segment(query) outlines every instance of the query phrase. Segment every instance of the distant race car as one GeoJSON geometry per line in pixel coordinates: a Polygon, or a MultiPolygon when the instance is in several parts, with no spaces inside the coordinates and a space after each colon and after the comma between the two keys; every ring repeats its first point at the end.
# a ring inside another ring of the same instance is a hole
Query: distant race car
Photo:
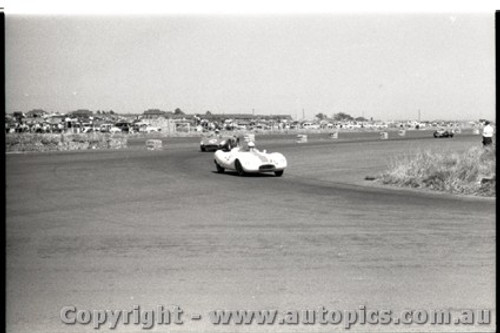
{"type": "Polygon", "coordinates": [[[441,128],[437,130],[436,130],[433,135],[436,138],[451,138],[455,135],[454,134],[453,130],[449,130],[441,128]]]}
{"type": "Polygon", "coordinates": [[[266,150],[260,151],[254,147],[256,146],[252,141],[241,146],[236,147],[229,150],[225,149],[217,150],[214,155],[214,160],[216,167],[218,173],[222,173],[226,170],[231,170],[236,171],[238,175],[242,176],[248,173],[260,173],[273,172],[278,177],[282,176],[287,165],[287,159],[280,153],[267,153],[266,150]]]}
{"type": "Polygon", "coordinates": [[[202,138],[201,142],[200,143],[200,149],[202,152],[209,151],[213,151],[224,148],[224,147],[228,147],[229,149],[236,145],[235,141],[237,140],[235,138],[218,136],[219,135],[214,135],[216,136],[209,136],[202,138]]]}

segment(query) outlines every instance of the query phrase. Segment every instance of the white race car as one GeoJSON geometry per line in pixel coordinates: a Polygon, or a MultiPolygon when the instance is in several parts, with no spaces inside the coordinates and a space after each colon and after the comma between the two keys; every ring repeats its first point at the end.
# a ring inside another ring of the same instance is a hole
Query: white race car
{"type": "Polygon", "coordinates": [[[217,150],[214,155],[214,160],[217,170],[217,172],[222,173],[226,170],[235,170],[241,177],[247,173],[258,173],[273,172],[278,177],[282,176],[287,165],[287,159],[280,153],[267,153],[265,150],[260,152],[252,141],[244,145],[236,147],[228,151],[226,150],[217,150]]]}

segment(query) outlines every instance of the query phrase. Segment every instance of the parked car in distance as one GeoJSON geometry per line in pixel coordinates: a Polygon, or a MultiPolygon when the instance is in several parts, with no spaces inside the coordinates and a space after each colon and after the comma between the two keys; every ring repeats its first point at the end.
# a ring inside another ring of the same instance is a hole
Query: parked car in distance
{"type": "Polygon", "coordinates": [[[116,122],[114,126],[120,129],[121,131],[126,132],[130,132],[130,130],[132,126],[130,123],[126,122],[118,122],[117,124],[116,122]]]}
{"type": "Polygon", "coordinates": [[[150,124],[145,122],[140,122],[133,124],[133,129],[138,132],[142,133],[146,133],[159,132],[161,129],[150,124]]]}
{"type": "Polygon", "coordinates": [[[109,133],[111,128],[113,127],[113,124],[107,123],[103,124],[101,124],[99,128],[99,131],[105,133],[109,133]]]}
{"type": "Polygon", "coordinates": [[[302,124],[303,129],[320,129],[320,125],[319,124],[311,123],[310,123],[307,122],[302,124]]]}

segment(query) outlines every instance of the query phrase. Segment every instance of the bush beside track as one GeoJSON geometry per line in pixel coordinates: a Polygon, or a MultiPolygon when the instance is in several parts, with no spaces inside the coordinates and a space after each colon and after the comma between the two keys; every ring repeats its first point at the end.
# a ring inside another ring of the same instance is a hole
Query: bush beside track
{"type": "Polygon", "coordinates": [[[485,149],[481,147],[473,147],[463,153],[449,152],[434,152],[428,151],[420,152],[413,156],[402,156],[394,159],[390,162],[389,169],[378,178],[379,182],[403,187],[420,188],[459,194],[492,197],[496,197],[496,148],[485,149]]]}
{"type": "Polygon", "coordinates": [[[116,134],[113,135],[100,133],[80,134],[43,134],[21,133],[14,133],[12,134],[6,134],[5,138],[6,146],[6,152],[33,152],[56,151],[86,150],[91,149],[119,149],[127,147],[127,139],[126,135],[116,134]]]}

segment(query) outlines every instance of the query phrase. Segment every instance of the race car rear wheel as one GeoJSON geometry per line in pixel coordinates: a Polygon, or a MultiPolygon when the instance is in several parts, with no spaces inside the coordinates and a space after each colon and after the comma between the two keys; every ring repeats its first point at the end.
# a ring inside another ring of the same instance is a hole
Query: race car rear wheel
{"type": "Polygon", "coordinates": [[[200,145],[200,150],[203,152],[207,151],[206,150],[204,146],[202,145],[200,145]]]}
{"type": "Polygon", "coordinates": [[[235,163],[235,167],[237,172],[239,176],[244,176],[245,174],[245,173],[242,166],[241,165],[240,161],[238,160],[236,160],[235,163]]]}
{"type": "Polygon", "coordinates": [[[224,173],[224,168],[222,167],[214,160],[214,162],[216,166],[217,172],[220,173],[224,173]]]}
{"type": "Polygon", "coordinates": [[[281,177],[283,175],[284,171],[285,170],[279,170],[281,171],[276,171],[274,172],[276,177],[281,177]]]}

